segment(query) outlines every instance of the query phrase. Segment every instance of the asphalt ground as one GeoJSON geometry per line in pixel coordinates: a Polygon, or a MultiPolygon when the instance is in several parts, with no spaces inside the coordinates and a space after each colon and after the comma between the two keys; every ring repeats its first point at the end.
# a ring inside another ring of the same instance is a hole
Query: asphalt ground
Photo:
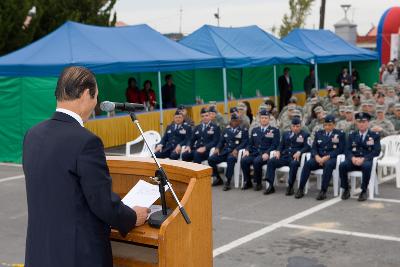
{"type": "MultiPolygon", "coordinates": [[[[234,189],[224,193],[221,186],[213,188],[213,216],[214,266],[280,266],[303,267],[344,266],[400,266],[400,223],[400,189],[396,189],[394,180],[379,185],[380,193],[375,199],[360,203],[354,198],[345,201],[332,197],[332,187],[326,201],[315,201],[318,191],[315,184],[315,179],[311,179],[311,186],[307,195],[299,200],[284,195],[285,185],[280,183],[275,194],[266,196],[260,191],[234,189]]],[[[12,266],[23,263],[26,232],[27,217],[25,183],[21,166],[7,165],[0,164],[0,266],[12,266]]],[[[119,149],[110,152],[119,153],[119,149]]]]}

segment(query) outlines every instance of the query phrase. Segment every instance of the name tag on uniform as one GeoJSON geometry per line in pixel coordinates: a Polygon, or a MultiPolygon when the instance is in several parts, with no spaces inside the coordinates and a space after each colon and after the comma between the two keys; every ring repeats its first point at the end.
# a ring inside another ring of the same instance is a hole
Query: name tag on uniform
{"type": "Polygon", "coordinates": [[[372,137],[369,137],[368,141],[365,143],[369,146],[375,145],[374,144],[374,139],[373,141],[372,137]]]}
{"type": "Polygon", "coordinates": [[[353,147],[352,151],[356,151],[357,150],[356,147],[353,147]]]}
{"type": "Polygon", "coordinates": [[[305,142],[304,141],[304,137],[303,139],[302,135],[301,135],[296,138],[296,142],[301,143],[305,142]]]}
{"type": "Polygon", "coordinates": [[[336,143],[334,146],[333,144],[333,148],[336,149],[337,147],[336,143]]]}
{"type": "Polygon", "coordinates": [[[257,133],[254,133],[253,136],[258,136],[257,133]]]}
{"type": "Polygon", "coordinates": [[[241,131],[236,135],[236,139],[237,138],[241,139],[242,137],[242,132],[241,131]]]}
{"type": "Polygon", "coordinates": [[[195,133],[196,135],[199,134],[199,131],[196,131],[195,133]]]}
{"type": "Polygon", "coordinates": [[[211,128],[211,130],[207,131],[207,134],[211,134],[209,135],[214,134],[214,132],[211,128]]]}
{"type": "Polygon", "coordinates": [[[167,133],[171,133],[171,130],[168,130],[167,133]]]}
{"type": "Polygon", "coordinates": [[[332,139],[332,142],[335,143],[339,143],[339,139],[337,135],[336,133],[332,139]]]}
{"type": "Polygon", "coordinates": [[[186,130],[185,129],[181,129],[180,131],[179,129],[179,133],[182,134],[186,134],[186,130]]]}
{"type": "Polygon", "coordinates": [[[318,144],[322,143],[322,140],[318,139],[317,142],[318,144]]]}
{"type": "Polygon", "coordinates": [[[225,132],[224,137],[228,137],[228,133],[227,135],[225,132]]]}
{"type": "Polygon", "coordinates": [[[239,144],[240,143],[238,139],[237,141],[236,139],[235,144],[239,144]]]}

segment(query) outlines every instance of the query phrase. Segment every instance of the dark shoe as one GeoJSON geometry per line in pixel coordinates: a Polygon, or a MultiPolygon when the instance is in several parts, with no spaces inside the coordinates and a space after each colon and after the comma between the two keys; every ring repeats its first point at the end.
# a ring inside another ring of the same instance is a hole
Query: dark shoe
{"type": "Polygon", "coordinates": [[[231,189],[230,182],[226,182],[223,188],[223,191],[229,191],[231,189]]]}
{"type": "Polygon", "coordinates": [[[366,201],[367,199],[367,192],[366,191],[362,191],[359,196],[358,199],[358,201],[366,201]]]}
{"type": "Polygon", "coordinates": [[[262,185],[260,184],[256,184],[254,188],[254,191],[260,191],[262,189],[262,185]]]}
{"type": "Polygon", "coordinates": [[[285,194],[286,196],[290,196],[294,195],[294,191],[293,186],[288,186],[286,189],[286,193],[285,194]]]}
{"type": "Polygon", "coordinates": [[[342,198],[341,196],[342,200],[346,200],[350,198],[350,190],[348,189],[344,189],[343,193],[342,194],[342,198]]]}
{"type": "Polygon", "coordinates": [[[246,190],[253,187],[251,182],[246,182],[244,186],[240,189],[245,190],[246,190]]]}
{"type": "Polygon", "coordinates": [[[265,189],[264,194],[266,195],[270,194],[275,193],[275,191],[274,186],[269,184],[268,188],[265,189]]]}
{"type": "Polygon", "coordinates": [[[304,189],[299,188],[296,193],[295,196],[296,199],[300,199],[300,198],[304,197],[304,189]]]}
{"type": "Polygon", "coordinates": [[[323,200],[327,198],[326,193],[326,192],[321,190],[318,195],[316,199],[317,200],[323,200]]]}
{"type": "Polygon", "coordinates": [[[223,179],[222,181],[221,177],[216,177],[213,182],[212,185],[213,186],[218,186],[223,184],[223,179]]]}

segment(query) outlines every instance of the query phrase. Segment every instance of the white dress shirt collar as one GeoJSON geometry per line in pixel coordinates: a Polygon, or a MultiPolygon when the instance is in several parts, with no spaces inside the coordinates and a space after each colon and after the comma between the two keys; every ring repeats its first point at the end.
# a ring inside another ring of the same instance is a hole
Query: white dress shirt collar
{"type": "Polygon", "coordinates": [[[72,117],[83,127],[84,127],[83,121],[81,117],[79,115],[72,111],[65,109],[61,108],[57,108],[56,111],[56,112],[60,112],[68,115],[72,117]]]}

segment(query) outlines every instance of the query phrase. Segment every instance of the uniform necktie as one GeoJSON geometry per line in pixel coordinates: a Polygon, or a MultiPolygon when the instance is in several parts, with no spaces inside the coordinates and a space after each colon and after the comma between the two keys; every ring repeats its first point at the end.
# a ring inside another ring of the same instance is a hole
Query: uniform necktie
{"type": "Polygon", "coordinates": [[[203,122],[202,127],[202,131],[204,132],[206,126],[203,122]]]}

